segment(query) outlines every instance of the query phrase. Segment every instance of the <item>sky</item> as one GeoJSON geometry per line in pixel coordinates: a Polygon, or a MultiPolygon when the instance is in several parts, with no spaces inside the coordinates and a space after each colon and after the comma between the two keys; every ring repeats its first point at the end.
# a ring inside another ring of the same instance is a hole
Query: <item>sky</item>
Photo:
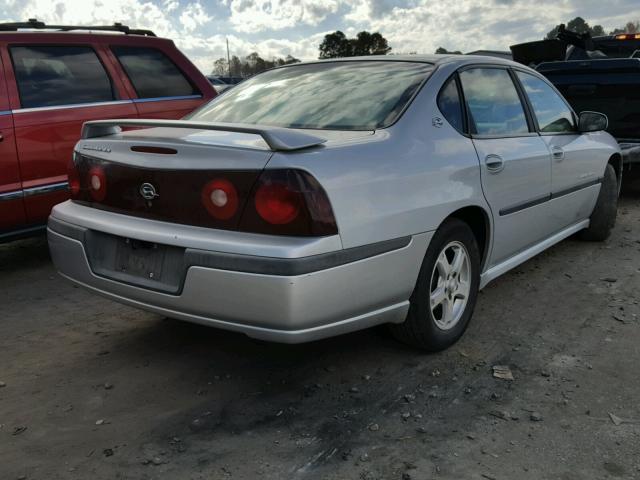
{"type": "Polygon", "coordinates": [[[66,0],[0,0],[0,21],[23,21],[31,17],[52,24],[111,24],[115,21],[137,28],[152,29],[157,35],[173,39],[178,46],[204,73],[210,73],[215,60],[226,55],[225,39],[228,39],[232,55],[244,56],[256,50],[263,58],[291,55],[304,60],[317,59],[319,46],[325,34],[338,30],[354,37],[361,30],[378,31],[388,39],[393,53],[433,53],[438,46],[465,52],[478,49],[508,50],[510,44],[540,39],[556,24],[581,16],[591,24],[602,24],[607,31],[622,26],[629,20],[640,21],[640,3],[636,0],[466,0],[449,1],[417,0],[66,0]]]}

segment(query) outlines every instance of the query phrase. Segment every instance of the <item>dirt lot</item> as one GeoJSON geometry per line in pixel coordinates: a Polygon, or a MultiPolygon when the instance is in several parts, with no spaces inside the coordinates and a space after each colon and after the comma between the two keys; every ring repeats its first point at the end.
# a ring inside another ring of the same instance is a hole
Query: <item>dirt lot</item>
{"type": "Polygon", "coordinates": [[[460,343],[446,352],[429,356],[402,346],[375,329],[307,345],[289,346],[261,343],[242,336],[167,319],[121,306],[78,289],[55,275],[43,238],[0,246],[0,452],[0,479],[342,479],[571,479],[640,478],[640,193],[625,194],[614,236],[605,244],[591,244],[569,239],[490,285],[481,295],[471,327],[460,343]],[[493,365],[509,365],[514,381],[494,379],[493,365]]]}

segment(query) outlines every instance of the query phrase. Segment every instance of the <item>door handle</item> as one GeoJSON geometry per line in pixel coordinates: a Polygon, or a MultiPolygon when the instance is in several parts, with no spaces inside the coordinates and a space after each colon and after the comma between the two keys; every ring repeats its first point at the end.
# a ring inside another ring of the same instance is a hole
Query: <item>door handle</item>
{"type": "Polygon", "coordinates": [[[560,161],[564,159],[565,155],[564,150],[559,147],[555,146],[551,148],[552,152],[552,156],[554,160],[556,160],[560,161]]]}
{"type": "Polygon", "coordinates": [[[1,143],[4,139],[4,138],[2,134],[0,134],[0,141],[1,143]]]}
{"type": "Polygon", "coordinates": [[[504,169],[504,160],[499,156],[494,154],[490,154],[485,157],[485,163],[487,170],[491,173],[498,173],[504,169]]]}

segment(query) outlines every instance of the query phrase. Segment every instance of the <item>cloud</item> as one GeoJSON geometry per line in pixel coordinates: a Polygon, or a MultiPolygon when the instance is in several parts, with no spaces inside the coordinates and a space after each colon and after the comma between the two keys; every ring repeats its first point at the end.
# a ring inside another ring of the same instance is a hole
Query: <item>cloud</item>
{"type": "Polygon", "coordinates": [[[203,71],[209,72],[215,60],[226,55],[226,37],[233,55],[244,56],[256,50],[263,57],[292,55],[306,60],[316,58],[323,35],[339,29],[352,37],[362,30],[379,31],[388,39],[394,53],[433,53],[438,46],[456,50],[496,49],[506,50],[511,44],[540,39],[554,26],[580,15],[591,24],[602,24],[606,31],[623,25],[628,21],[640,20],[637,10],[637,0],[538,0],[534,7],[526,0],[460,0],[456,2],[435,2],[431,0],[216,0],[57,0],[0,0],[0,21],[19,21],[35,17],[48,23],[85,24],[110,24],[120,22],[136,28],[149,28],[161,36],[173,39],[179,48],[203,71]]]}
{"type": "Polygon", "coordinates": [[[187,5],[182,12],[179,18],[180,23],[187,32],[192,32],[212,19],[213,17],[207,14],[200,3],[195,3],[187,5]]]}
{"type": "Polygon", "coordinates": [[[462,2],[440,3],[423,1],[410,5],[394,7],[383,15],[376,16],[375,10],[371,6],[372,0],[359,0],[347,18],[358,25],[373,31],[379,31],[387,38],[395,53],[433,53],[438,46],[465,51],[475,50],[480,48],[508,50],[509,45],[523,41],[538,39],[566,16],[567,11],[566,2],[539,0],[538,5],[544,4],[544,8],[536,8],[536,15],[532,18],[530,3],[515,2],[509,5],[502,0],[469,0],[462,2]],[[524,19],[524,25],[518,31],[512,28],[502,29],[502,24],[510,26],[514,19],[524,19]]]}
{"type": "Polygon", "coordinates": [[[302,25],[316,26],[329,15],[336,12],[342,1],[338,0],[229,0],[229,6],[231,14],[230,19],[237,32],[258,32],[266,30],[277,30],[302,25]]]}

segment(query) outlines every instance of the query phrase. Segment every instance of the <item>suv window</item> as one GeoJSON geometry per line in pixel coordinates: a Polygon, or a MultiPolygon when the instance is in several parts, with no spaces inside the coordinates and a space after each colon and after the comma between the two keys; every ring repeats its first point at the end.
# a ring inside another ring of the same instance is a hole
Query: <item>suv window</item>
{"type": "Polygon", "coordinates": [[[552,132],[556,133],[575,132],[576,128],[573,113],[562,98],[544,81],[530,74],[518,71],[517,75],[526,92],[531,104],[541,132],[552,132]]]}
{"type": "Polygon", "coordinates": [[[113,46],[111,49],[121,64],[132,83],[139,98],[154,98],[196,95],[200,94],[174,63],[162,52],[154,48],[113,46]]]}
{"type": "Polygon", "coordinates": [[[446,119],[454,128],[460,132],[463,132],[464,126],[462,107],[455,77],[450,78],[442,88],[438,96],[438,107],[446,119]]]}
{"type": "Polygon", "coordinates": [[[529,130],[524,109],[515,86],[507,69],[491,68],[474,68],[459,72],[469,113],[469,120],[472,132],[481,135],[490,135],[494,136],[526,134],[529,130]]]}
{"type": "Polygon", "coordinates": [[[10,51],[17,82],[22,108],[29,108],[111,101],[115,99],[110,79],[93,48],[82,46],[35,46],[10,46],[10,51]]]}

